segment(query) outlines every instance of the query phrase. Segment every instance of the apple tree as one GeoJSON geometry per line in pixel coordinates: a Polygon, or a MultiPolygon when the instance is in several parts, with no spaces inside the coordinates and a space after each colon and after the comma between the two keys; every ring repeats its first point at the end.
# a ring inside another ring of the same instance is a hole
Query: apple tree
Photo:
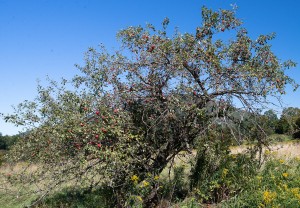
{"type": "Polygon", "coordinates": [[[238,142],[248,138],[257,140],[258,146],[267,145],[266,136],[261,128],[256,124],[255,119],[251,119],[252,128],[256,125],[256,131],[239,128],[244,114],[255,114],[267,104],[270,96],[278,96],[285,93],[285,86],[290,84],[297,88],[293,80],[285,74],[285,70],[296,65],[290,60],[283,62],[272,52],[269,42],[274,38],[274,34],[260,36],[252,39],[235,14],[235,10],[222,10],[214,11],[204,7],[202,11],[202,22],[192,33],[181,33],[177,30],[169,35],[169,18],[164,20],[161,28],[157,29],[152,25],[129,27],[120,31],[117,36],[122,45],[118,51],[109,54],[102,45],[99,49],[90,48],[86,53],[84,66],[78,66],[80,73],[71,81],[63,80],[61,84],[52,81],[49,87],[39,86],[36,101],[27,101],[19,105],[15,114],[6,116],[5,119],[18,125],[26,125],[28,129],[22,141],[15,146],[10,157],[15,161],[25,160],[39,166],[34,173],[35,177],[21,178],[27,182],[40,182],[39,191],[45,194],[68,182],[91,188],[102,186],[109,187],[115,195],[120,206],[129,206],[128,197],[135,194],[133,185],[144,183],[148,188],[141,197],[145,208],[157,204],[160,186],[152,182],[174,159],[180,152],[192,152],[199,142],[204,146],[206,142],[210,142],[210,132],[218,132],[214,140],[225,144],[228,137],[222,138],[224,128],[238,142]],[[224,33],[232,35],[230,40],[225,39],[224,33]]]}

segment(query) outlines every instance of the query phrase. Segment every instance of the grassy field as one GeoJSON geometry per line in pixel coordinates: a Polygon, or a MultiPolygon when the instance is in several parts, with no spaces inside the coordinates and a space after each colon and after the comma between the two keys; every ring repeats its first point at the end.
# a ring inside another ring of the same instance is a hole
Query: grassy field
{"type": "MultiPolygon", "coordinates": [[[[264,149],[265,155],[268,157],[272,156],[272,162],[267,162],[264,170],[254,179],[249,179],[249,181],[253,180],[252,183],[264,183],[265,190],[255,191],[262,196],[253,196],[253,202],[249,202],[250,204],[255,202],[256,198],[265,201],[258,207],[271,207],[272,203],[275,202],[275,191],[278,199],[280,194],[287,197],[281,200],[289,200],[290,194],[295,193],[293,196],[298,197],[300,202],[300,195],[299,190],[287,181],[287,177],[293,176],[294,184],[300,183],[300,173],[295,173],[298,171],[295,161],[300,161],[300,142],[294,141],[284,141],[282,142],[276,142],[270,146],[270,150],[264,149]],[[278,177],[278,181],[274,182],[273,177],[278,177]],[[268,193],[270,198],[268,202],[268,193]],[[266,178],[264,182],[262,178],[266,178]]],[[[57,194],[50,197],[51,200],[44,204],[42,204],[38,207],[105,207],[100,202],[107,199],[102,197],[103,193],[103,190],[97,190],[89,195],[85,195],[81,190],[62,190],[57,194]],[[89,201],[89,203],[85,203],[84,200],[89,201]]],[[[29,190],[33,190],[36,188],[34,185],[24,188],[21,183],[20,186],[11,187],[4,177],[0,177],[0,208],[13,208],[24,207],[30,204],[35,198],[34,194],[22,195],[29,190]]],[[[191,168],[188,162],[190,158],[194,156],[195,153],[191,154],[183,154],[176,158],[172,165],[176,167],[183,167],[183,180],[184,182],[188,181],[188,174],[191,168]]],[[[9,180],[13,180],[13,176],[22,170],[27,165],[24,163],[20,163],[13,166],[2,164],[0,168],[0,176],[8,176],[9,180]]],[[[249,201],[246,196],[242,194],[241,198],[231,199],[230,203],[214,204],[208,205],[211,207],[237,207],[242,206],[243,201],[249,201]]],[[[173,204],[172,207],[199,207],[200,205],[196,203],[193,197],[185,201],[178,204],[173,204]]],[[[231,147],[232,156],[241,153],[247,149],[247,145],[231,147]]],[[[160,179],[174,178],[174,168],[171,172],[167,169],[162,172],[160,179]]],[[[167,207],[172,206],[170,202],[164,200],[162,207],[167,207]]],[[[29,173],[39,166],[31,166],[28,171],[29,173]]],[[[253,188],[254,189],[258,188],[250,187],[245,189],[245,193],[253,188]]],[[[288,207],[297,207],[296,202],[288,207]]]]}
{"type": "MultiPolygon", "coordinates": [[[[269,146],[271,152],[277,157],[282,158],[282,157],[287,158],[300,157],[300,141],[294,140],[288,140],[290,141],[277,142],[269,146]]],[[[243,151],[247,150],[248,145],[242,145],[240,146],[235,146],[231,147],[232,154],[235,154],[245,152],[243,151]]],[[[267,148],[264,148],[264,152],[266,149],[267,148]]]]}
{"type": "MultiPolygon", "coordinates": [[[[6,176],[0,178],[0,207],[3,208],[23,207],[29,204],[33,199],[34,201],[35,196],[30,194],[25,194],[28,190],[32,189],[33,191],[33,187],[28,187],[24,188],[21,183],[19,186],[11,186],[9,182],[12,180],[14,180],[14,176],[23,170],[26,165],[25,163],[20,163],[13,166],[8,165],[6,164],[2,164],[0,171],[1,176],[6,176]]],[[[33,169],[28,171],[32,171],[38,167],[36,166],[31,168],[33,169]]]]}

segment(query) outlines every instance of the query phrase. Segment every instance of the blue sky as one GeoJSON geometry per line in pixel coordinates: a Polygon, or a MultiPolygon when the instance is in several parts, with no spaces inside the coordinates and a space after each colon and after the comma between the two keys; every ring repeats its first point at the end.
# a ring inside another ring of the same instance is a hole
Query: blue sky
{"type": "MultiPolygon", "coordinates": [[[[159,26],[164,17],[169,17],[171,22],[170,27],[179,27],[180,32],[194,32],[196,26],[201,23],[201,7],[204,5],[210,8],[231,8],[230,4],[236,3],[238,7],[237,16],[243,20],[251,36],[255,38],[260,34],[265,34],[276,31],[277,37],[272,43],[274,52],[283,60],[292,59],[300,64],[300,19],[299,13],[300,1],[294,0],[248,0],[153,0],[149,1],[139,0],[29,0],[0,0],[0,113],[12,113],[12,105],[16,105],[26,99],[32,100],[36,94],[37,79],[44,80],[47,75],[55,79],[62,77],[70,78],[77,73],[74,64],[83,63],[83,56],[88,47],[95,47],[102,42],[109,50],[119,45],[114,36],[119,30],[128,26],[150,23],[159,26]]],[[[283,97],[287,106],[300,107],[300,90],[294,93],[289,90],[288,95],[283,97]]],[[[11,135],[18,133],[18,129],[0,119],[0,132],[11,135]]],[[[287,73],[300,83],[300,65],[295,69],[287,73]]]]}

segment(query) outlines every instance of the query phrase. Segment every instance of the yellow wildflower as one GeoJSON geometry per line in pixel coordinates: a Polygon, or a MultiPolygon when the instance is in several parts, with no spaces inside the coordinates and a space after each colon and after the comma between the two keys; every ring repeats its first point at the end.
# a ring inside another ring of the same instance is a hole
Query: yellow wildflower
{"type": "Polygon", "coordinates": [[[282,186],[286,192],[288,189],[288,188],[287,184],[283,184],[282,186]]]}
{"type": "Polygon", "coordinates": [[[291,191],[293,195],[294,193],[295,197],[298,193],[299,195],[299,188],[292,188],[291,191]]]}
{"type": "Polygon", "coordinates": [[[143,200],[141,196],[136,196],[137,199],[142,202],[143,200]]]}
{"type": "Polygon", "coordinates": [[[149,186],[149,182],[145,181],[143,181],[142,184],[143,187],[145,187],[149,186]]]}
{"type": "Polygon", "coordinates": [[[285,161],[283,159],[280,159],[279,161],[282,165],[285,161]]]}
{"type": "Polygon", "coordinates": [[[222,178],[225,178],[228,173],[229,170],[225,168],[224,168],[222,172],[222,178]]]}
{"type": "Polygon", "coordinates": [[[258,208],[265,208],[265,205],[261,203],[258,205],[258,208]]]}
{"type": "Polygon", "coordinates": [[[288,172],[287,174],[286,172],[281,175],[286,178],[288,177],[288,172]]]}
{"type": "Polygon", "coordinates": [[[262,179],[262,176],[256,176],[256,178],[257,178],[260,183],[262,179]]]}
{"type": "Polygon", "coordinates": [[[137,183],[139,179],[140,178],[136,175],[133,175],[131,178],[131,180],[135,183],[137,183]]]}
{"type": "Polygon", "coordinates": [[[234,159],[238,156],[234,154],[233,154],[230,156],[234,159]]]}
{"type": "Polygon", "coordinates": [[[268,191],[264,191],[263,195],[263,199],[265,203],[265,204],[269,204],[275,199],[277,194],[274,192],[268,191]]]}
{"type": "Polygon", "coordinates": [[[298,188],[292,188],[291,191],[293,195],[294,193],[294,195],[298,200],[300,203],[300,189],[298,188]]]}
{"type": "Polygon", "coordinates": [[[159,176],[157,174],[154,178],[154,180],[158,180],[159,178],[159,176]]]}
{"type": "Polygon", "coordinates": [[[270,154],[270,150],[266,149],[268,150],[265,150],[265,155],[269,155],[270,154]]]}

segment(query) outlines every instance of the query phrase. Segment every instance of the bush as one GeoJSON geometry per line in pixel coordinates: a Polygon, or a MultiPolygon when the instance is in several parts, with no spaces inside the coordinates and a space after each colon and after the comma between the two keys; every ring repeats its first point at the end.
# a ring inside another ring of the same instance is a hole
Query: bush
{"type": "Polygon", "coordinates": [[[10,147],[14,145],[17,141],[19,137],[18,135],[10,136],[7,135],[3,136],[2,135],[0,132],[0,150],[3,149],[1,150],[6,150],[10,149],[10,147]]]}
{"type": "Polygon", "coordinates": [[[298,208],[300,205],[300,159],[298,158],[292,159],[287,161],[282,159],[277,159],[273,157],[270,157],[263,167],[261,171],[255,176],[248,179],[248,182],[244,184],[243,188],[244,190],[232,198],[222,204],[222,207],[281,207],[298,208]]]}
{"type": "Polygon", "coordinates": [[[269,138],[270,142],[275,143],[280,142],[284,142],[292,140],[292,137],[290,135],[282,134],[273,134],[269,136],[269,138]]]}
{"type": "Polygon", "coordinates": [[[5,150],[4,152],[4,150],[0,150],[0,167],[4,161],[5,150]]]}
{"type": "Polygon", "coordinates": [[[288,133],[290,129],[290,125],[287,120],[287,118],[286,120],[283,116],[277,123],[275,129],[275,133],[279,134],[283,134],[288,133]]]}
{"type": "Polygon", "coordinates": [[[300,117],[296,119],[295,124],[296,132],[293,133],[293,138],[298,139],[300,139],[300,117]]]}
{"type": "Polygon", "coordinates": [[[294,133],[293,136],[294,139],[300,139],[300,131],[298,131],[294,133]]]}
{"type": "Polygon", "coordinates": [[[176,164],[173,168],[171,172],[173,176],[167,177],[162,177],[161,182],[161,188],[159,196],[162,199],[167,200],[171,203],[172,202],[178,202],[184,200],[187,195],[189,192],[189,182],[187,179],[185,169],[188,167],[184,164],[176,164]]]}
{"type": "Polygon", "coordinates": [[[243,191],[244,184],[248,182],[248,179],[252,177],[256,174],[259,167],[258,160],[255,159],[250,151],[247,153],[234,155],[230,153],[229,146],[223,145],[219,142],[214,143],[210,143],[207,145],[198,147],[198,151],[196,160],[192,170],[193,174],[191,176],[191,187],[192,191],[200,202],[207,203],[217,203],[234,196],[238,193],[243,191]]]}

